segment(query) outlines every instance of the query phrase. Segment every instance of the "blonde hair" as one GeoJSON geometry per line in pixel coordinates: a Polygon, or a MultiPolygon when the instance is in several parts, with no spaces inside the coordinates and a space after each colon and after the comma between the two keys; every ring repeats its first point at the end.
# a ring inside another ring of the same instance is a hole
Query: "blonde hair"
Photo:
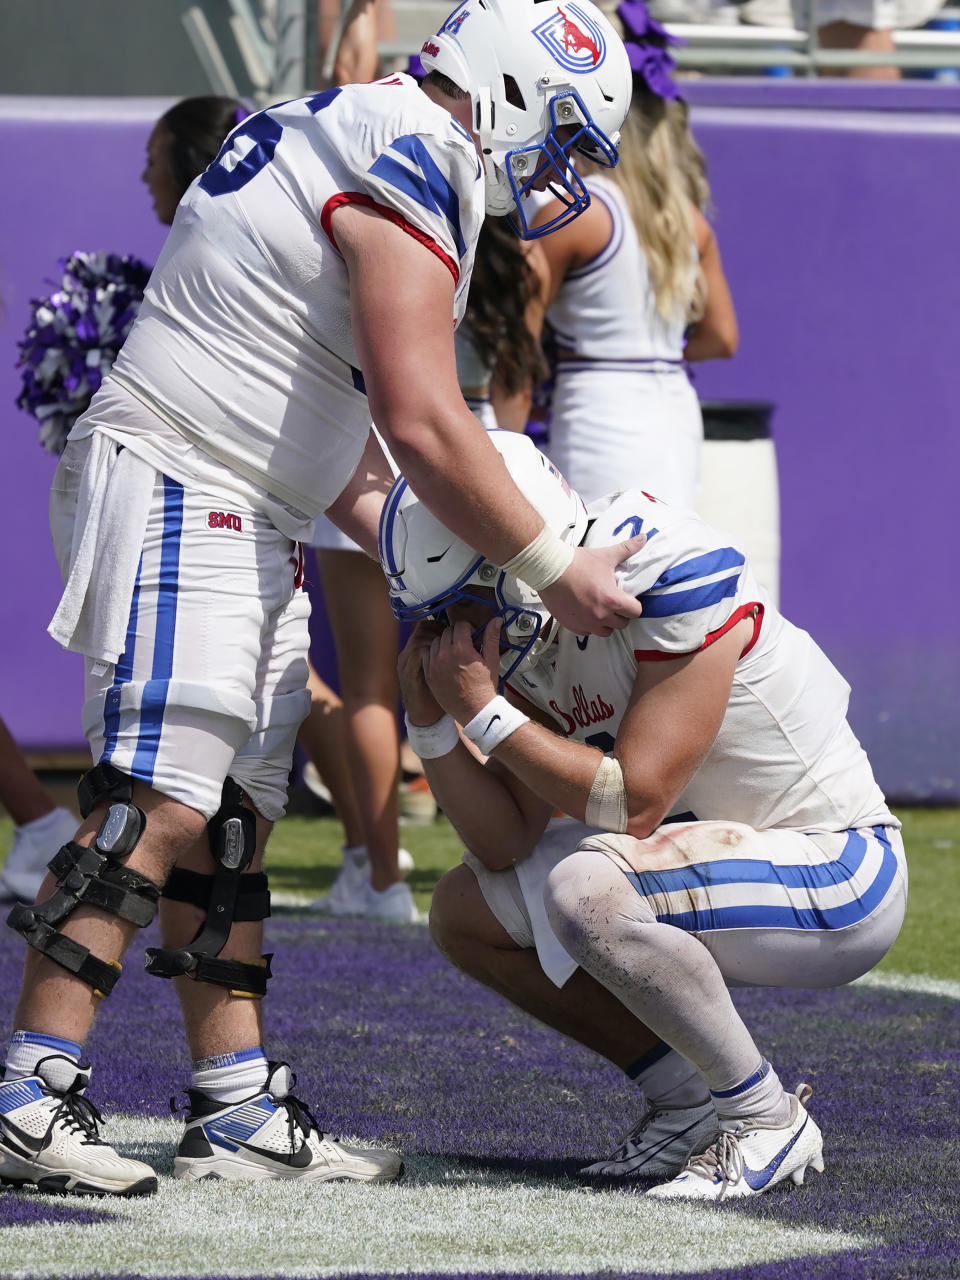
{"type": "Polygon", "coordinates": [[[646,257],[658,313],[668,321],[681,309],[692,322],[703,314],[705,290],[694,238],[693,206],[701,207],[710,200],[702,154],[688,133],[684,104],[659,98],[635,76],[632,105],[622,127],[619,164],[609,173],[621,190],[646,257]],[[691,300],[691,272],[694,276],[694,288],[691,300]]]}
{"type": "MultiPolygon", "coordinates": [[[[620,163],[612,170],[590,169],[608,174],[621,188],[647,261],[658,313],[669,321],[683,308],[690,323],[702,317],[707,292],[695,244],[692,206],[706,213],[712,206],[704,156],[688,129],[688,106],[682,98],[667,100],[652,92],[640,74],[634,73],[631,107],[621,129],[620,163]],[[695,272],[692,301],[690,295],[690,271],[695,272]]],[[[600,0],[600,8],[627,41],[629,37],[616,11],[618,0],[600,0]]]]}

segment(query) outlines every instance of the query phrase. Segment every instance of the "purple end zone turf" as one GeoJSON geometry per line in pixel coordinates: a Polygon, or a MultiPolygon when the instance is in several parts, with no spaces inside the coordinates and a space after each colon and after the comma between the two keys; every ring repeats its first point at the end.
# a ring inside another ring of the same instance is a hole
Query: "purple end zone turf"
{"type": "Polygon", "coordinates": [[[112,1214],[84,1207],[74,1207],[64,1200],[54,1197],[26,1192],[0,1195],[0,1227],[7,1228],[51,1223],[64,1224],[93,1224],[110,1218],[112,1214]]]}
{"type": "MultiPolygon", "coordinates": [[[[607,1063],[527,1018],[453,969],[436,951],[424,929],[286,915],[268,922],[267,948],[275,951],[274,976],[265,1007],[268,1056],[289,1060],[300,1077],[296,1090],[330,1131],[383,1140],[412,1153],[437,1153],[516,1174],[568,1175],[606,1150],[631,1126],[639,1111],[636,1088],[607,1063]]],[[[848,987],[829,992],[754,989],[735,992],[735,1002],[788,1088],[805,1079],[814,1087],[810,1110],[824,1132],[827,1172],[797,1190],[780,1189],[721,1211],[801,1226],[879,1235],[884,1243],[864,1258],[845,1254],[778,1262],[770,1266],[691,1273],[692,1280],[901,1280],[955,1280],[960,1274],[960,1205],[956,1191],[960,1130],[960,1011],[954,1000],[848,987]]],[[[112,998],[104,1001],[87,1050],[95,1068],[89,1095],[104,1111],[167,1115],[168,1098],[188,1083],[187,1053],[173,987],[143,973],[134,947],[112,998]]],[[[98,1221],[99,1213],[28,1195],[0,1195],[0,1226],[47,1220],[98,1221]]],[[[22,962],[22,942],[8,930],[0,930],[0,987],[4,992],[3,1021],[9,1028],[22,962]]]]}

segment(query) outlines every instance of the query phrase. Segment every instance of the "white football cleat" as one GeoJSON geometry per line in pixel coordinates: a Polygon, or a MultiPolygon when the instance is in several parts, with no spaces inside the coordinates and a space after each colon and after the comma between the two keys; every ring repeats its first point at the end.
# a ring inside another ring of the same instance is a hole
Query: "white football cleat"
{"type": "Polygon", "coordinates": [[[157,1190],[157,1175],[149,1165],[123,1157],[99,1137],[100,1111],[82,1094],[89,1080],[90,1071],[63,1055],[52,1054],[38,1062],[35,1075],[0,1083],[0,1181],[17,1185],[31,1185],[46,1193],[133,1196],[151,1194],[157,1190]]]}
{"type": "Polygon", "coordinates": [[[47,865],[62,846],[73,839],[78,829],[78,820],[65,808],[57,808],[39,819],[15,828],[13,840],[9,849],[0,879],[0,899],[33,903],[47,871],[47,865]]]}
{"type": "Polygon", "coordinates": [[[370,865],[364,850],[359,852],[345,850],[342,864],[328,893],[313,900],[309,905],[309,909],[333,916],[359,916],[365,914],[369,890],[370,865]]]}
{"type": "Polygon", "coordinates": [[[749,1120],[723,1122],[719,1133],[705,1149],[691,1156],[681,1173],[671,1181],[653,1188],[645,1194],[663,1199],[680,1198],[718,1201],[761,1194],[788,1177],[797,1185],[802,1184],[808,1167],[822,1173],[824,1169],[822,1134],[804,1107],[812,1092],[810,1085],[800,1084],[795,1095],[789,1094],[791,1115],[786,1125],[776,1128],[766,1127],[749,1120]]]}
{"type": "Polygon", "coordinates": [[[198,1090],[188,1089],[190,1112],[173,1166],[173,1177],[188,1180],[218,1179],[237,1180],[297,1179],[309,1181],[350,1180],[385,1182],[397,1180],[404,1170],[400,1156],[389,1150],[352,1148],[322,1133],[309,1109],[289,1092],[296,1078],[285,1063],[272,1063],[264,1090],[239,1103],[224,1105],[198,1090]]]}
{"type": "Polygon", "coordinates": [[[364,915],[367,919],[400,923],[417,923],[421,918],[411,891],[407,885],[401,881],[389,886],[386,890],[376,891],[369,887],[364,915]]]}
{"type": "Polygon", "coordinates": [[[683,1169],[690,1154],[716,1135],[719,1123],[712,1099],[696,1107],[656,1108],[651,1106],[646,1109],[639,1121],[611,1155],[580,1170],[580,1175],[590,1177],[635,1178],[671,1176],[683,1169]]]}

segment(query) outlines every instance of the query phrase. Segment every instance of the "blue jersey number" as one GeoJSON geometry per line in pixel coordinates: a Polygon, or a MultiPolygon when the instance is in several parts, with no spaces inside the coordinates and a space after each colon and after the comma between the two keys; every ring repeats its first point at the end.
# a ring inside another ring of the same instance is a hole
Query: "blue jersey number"
{"type": "MultiPolygon", "coordinates": [[[[217,156],[200,178],[198,185],[212,197],[238,191],[254,178],[272,159],[284,127],[265,110],[247,118],[223,145],[217,156]],[[225,157],[230,153],[237,138],[248,137],[254,144],[243,158],[230,170],[224,166],[225,157]]],[[[341,91],[338,87],[315,95],[305,102],[308,108],[314,115],[328,105],[341,91]]]]}

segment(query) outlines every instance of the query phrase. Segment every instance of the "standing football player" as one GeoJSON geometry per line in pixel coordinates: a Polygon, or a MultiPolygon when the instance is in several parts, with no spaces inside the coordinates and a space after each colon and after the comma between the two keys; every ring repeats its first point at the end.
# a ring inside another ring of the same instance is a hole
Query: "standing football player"
{"type": "Polygon", "coordinates": [[[373,418],[414,487],[443,521],[540,591],[558,615],[582,631],[606,635],[640,611],[635,599],[616,585],[612,569],[636,543],[576,551],[558,539],[497,465],[496,453],[459,393],[453,347],[484,211],[513,214],[519,234],[529,234],[524,197],[549,184],[565,202],[558,224],[582,211],[589,199],[570,162],[575,152],[612,165],[631,90],[626,51],[590,0],[557,7],[528,0],[465,0],[424,46],[425,85],[400,74],[274,106],[242,120],[182,200],[138,317],[115,367],[72,432],[53,484],[51,523],[66,588],[50,630],[63,645],[85,654],[84,726],[96,764],[80,783],[81,828],[54,858],[36,904],[15,906],[9,921],[30,945],[0,1096],[0,1179],[56,1192],[145,1193],[156,1190],[155,1172],[101,1140],[82,1050],[99,1001],[110,994],[132,936],[160,911],[162,945],[147,950],[147,968],[177,987],[194,1065],[185,1130],[173,1167],[178,1178],[393,1180],[402,1167],[394,1153],[351,1149],[324,1136],[311,1112],[292,1094],[292,1073],[264,1054],[260,1004],[271,970],[261,939],[270,899],[261,866],[264,842],[283,809],[296,730],[306,711],[307,599],[302,589],[298,540],[323,510],[373,554],[380,508],[392,478],[370,428],[373,418]]]}
{"type": "Polygon", "coordinates": [[[750,1196],[823,1166],[821,1134],[805,1108],[809,1086],[787,1093],[734,1008],[726,984],[810,987],[841,986],[871,969],[895,941],[906,905],[906,869],[900,832],[845,717],[850,688],[809,636],[778,615],[756,583],[742,553],[692,513],[628,490],[585,507],[553,466],[524,438],[493,432],[509,473],[556,534],[573,545],[599,544],[628,532],[646,534],[646,543],[621,570],[622,583],[642,601],[643,614],[609,638],[578,634],[558,625],[538,594],[444,528],[400,479],[383,509],[381,555],[398,617],[419,623],[399,661],[409,732],[435,795],[467,846],[464,863],[439,881],[431,912],[432,935],[453,963],[543,1021],[601,1053],[638,1081],[649,1105],[620,1149],[584,1172],[667,1179],[651,1195],[705,1199],[750,1196]]]}

